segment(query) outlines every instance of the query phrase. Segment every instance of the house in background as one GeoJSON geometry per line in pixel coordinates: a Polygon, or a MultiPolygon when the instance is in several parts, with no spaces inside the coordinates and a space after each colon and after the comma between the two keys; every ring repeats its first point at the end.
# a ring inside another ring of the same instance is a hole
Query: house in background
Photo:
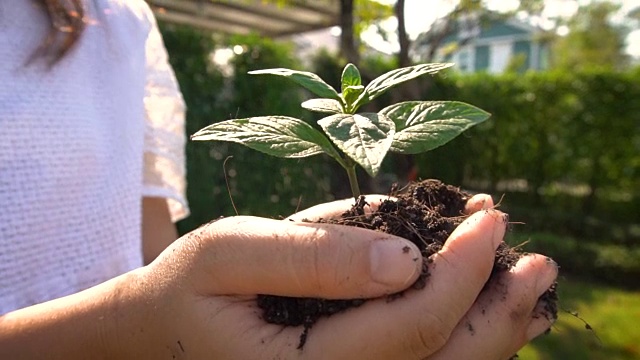
{"type": "MultiPolygon", "coordinates": [[[[548,68],[549,50],[549,44],[544,41],[543,30],[516,19],[506,19],[498,17],[481,21],[476,17],[460,18],[451,28],[447,35],[438,40],[439,44],[432,60],[452,62],[456,63],[456,68],[463,72],[475,72],[484,71],[492,73],[501,73],[508,69],[514,69],[518,71],[535,70],[543,70],[548,68]]],[[[436,41],[436,32],[443,33],[443,27],[447,24],[435,23],[433,31],[426,32],[418,36],[413,45],[412,56],[421,61],[427,61],[426,57],[429,53],[431,44],[436,41]]]]}

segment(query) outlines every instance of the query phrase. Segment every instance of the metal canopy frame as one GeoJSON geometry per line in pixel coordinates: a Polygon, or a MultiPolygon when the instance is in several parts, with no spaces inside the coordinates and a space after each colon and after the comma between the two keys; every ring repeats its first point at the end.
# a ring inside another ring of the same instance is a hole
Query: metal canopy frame
{"type": "Polygon", "coordinates": [[[264,36],[277,37],[321,29],[338,25],[340,10],[338,0],[288,0],[285,5],[273,4],[277,1],[267,2],[263,0],[147,0],[157,18],[170,23],[184,24],[209,31],[233,34],[242,34],[257,33],[264,36]]]}

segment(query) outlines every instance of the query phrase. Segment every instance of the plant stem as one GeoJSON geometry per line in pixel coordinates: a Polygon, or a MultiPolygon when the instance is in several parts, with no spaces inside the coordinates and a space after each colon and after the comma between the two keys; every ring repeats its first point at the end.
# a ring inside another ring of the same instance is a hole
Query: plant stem
{"type": "Polygon", "coordinates": [[[357,179],[356,169],[356,165],[354,164],[348,164],[345,168],[347,172],[352,193],[355,199],[356,199],[361,195],[357,179]]]}

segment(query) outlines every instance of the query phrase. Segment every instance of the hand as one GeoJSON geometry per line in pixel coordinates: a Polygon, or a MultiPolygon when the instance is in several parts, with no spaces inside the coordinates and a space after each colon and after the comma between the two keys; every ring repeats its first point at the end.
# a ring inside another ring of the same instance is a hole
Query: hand
{"type": "MultiPolygon", "coordinates": [[[[558,271],[557,264],[547,257],[536,254],[529,254],[520,259],[514,268],[494,278],[480,294],[476,301],[449,334],[446,326],[429,329],[440,332],[444,345],[436,352],[428,357],[417,356],[414,358],[437,359],[508,359],[528,342],[549,329],[555,319],[551,318],[538,299],[555,281],[558,271]]],[[[320,217],[337,217],[352,204],[350,200],[319,205],[309,210],[293,215],[292,219],[314,218],[312,211],[321,213],[320,217]]],[[[469,200],[465,211],[470,214],[495,207],[491,197],[480,193],[469,200]]],[[[459,237],[467,238],[466,241],[473,241],[470,234],[460,234],[474,227],[470,219],[457,229],[447,242],[448,251],[453,251],[465,241],[459,237]]],[[[449,283],[444,286],[465,286],[466,281],[478,283],[479,279],[468,279],[460,278],[449,283]]],[[[366,198],[375,208],[380,201],[389,197],[376,195],[366,198]]],[[[426,308],[425,317],[442,317],[434,307],[426,308]]],[[[437,257],[446,256],[446,248],[434,257],[434,263],[430,265],[432,273],[438,262],[437,257]]],[[[431,275],[426,288],[432,290],[435,284],[429,284],[437,275],[431,275]]],[[[452,265],[456,266],[456,260],[451,260],[452,265]]],[[[487,215],[474,214],[474,217],[487,215]]],[[[476,227],[475,231],[484,231],[476,227]]],[[[484,234],[486,239],[488,229],[484,234]]]]}
{"type": "MultiPolygon", "coordinates": [[[[317,344],[327,343],[333,335],[331,326],[319,325],[303,353],[296,349],[302,329],[298,328],[285,328],[263,322],[255,303],[256,294],[266,294],[334,298],[373,298],[403,290],[416,280],[421,270],[421,260],[417,248],[406,240],[377,232],[328,224],[304,224],[287,221],[239,216],[220,220],[202,227],[176,241],[149,265],[82,292],[3,315],[0,319],[0,358],[27,359],[42,357],[68,359],[103,358],[132,359],[148,358],[241,359],[323,357],[326,352],[317,344]]],[[[361,349],[367,337],[361,340],[354,338],[354,328],[349,328],[348,337],[338,341],[336,355],[352,358],[358,354],[349,348],[354,341],[361,349]]],[[[371,339],[384,338],[384,334],[379,329],[371,339]]],[[[370,310],[364,315],[375,316],[370,310]]]]}
{"type": "MultiPolygon", "coordinates": [[[[546,262],[528,256],[511,272],[502,276],[506,288],[490,287],[476,300],[489,276],[496,247],[502,240],[506,223],[502,213],[494,210],[477,211],[457,229],[429,266],[431,274],[424,290],[409,290],[404,296],[392,302],[383,298],[368,301],[363,306],[317,321],[303,350],[297,350],[301,327],[286,327],[264,323],[255,304],[255,294],[334,298],[374,298],[405,289],[416,279],[421,267],[419,252],[414,245],[401,238],[362,229],[325,224],[297,223],[295,219],[325,217],[344,211],[346,202],[335,202],[305,211],[288,220],[280,221],[249,217],[234,217],[220,220],[198,230],[178,242],[139,275],[152,291],[142,296],[144,304],[154,304],[156,309],[151,317],[146,318],[145,332],[154,335],[141,338],[152,341],[139,356],[150,356],[148,349],[155,349],[154,357],[187,355],[194,358],[249,359],[265,358],[382,359],[463,358],[484,356],[488,359],[508,357],[538,331],[544,331],[550,324],[542,318],[531,319],[537,298],[548,287],[555,276],[555,268],[545,272],[546,262]],[[376,264],[395,271],[377,272],[376,264]],[[505,302],[499,299],[505,289],[507,293],[505,302]],[[475,335],[467,329],[470,323],[475,335]],[[409,254],[402,249],[409,246],[409,254]]],[[[467,209],[471,211],[493,207],[490,198],[479,196],[471,201],[467,209]]],[[[139,345],[141,339],[129,338],[139,345]]]]}

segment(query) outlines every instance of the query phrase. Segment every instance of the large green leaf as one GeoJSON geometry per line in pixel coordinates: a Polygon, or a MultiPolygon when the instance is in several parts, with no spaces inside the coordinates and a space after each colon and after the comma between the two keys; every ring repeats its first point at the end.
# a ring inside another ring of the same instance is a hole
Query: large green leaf
{"type": "Polygon", "coordinates": [[[365,90],[358,99],[355,104],[355,108],[361,106],[381,95],[389,89],[394,86],[418,77],[427,74],[434,74],[442,70],[453,66],[453,63],[428,63],[396,69],[388,72],[378,77],[366,86],[365,90]]]}
{"type": "Polygon", "coordinates": [[[333,99],[317,98],[315,99],[311,99],[306,101],[301,104],[302,107],[308,110],[317,112],[334,114],[337,113],[342,113],[342,106],[340,102],[333,99]]]}
{"type": "Polygon", "coordinates": [[[212,124],[196,132],[190,139],[195,140],[204,140],[225,141],[238,143],[273,156],[288,158],[297,158],[311,156],[322,152],[326,152],[333,157],[338,156],[337,151],[323,134],[304,121],[294,118],[282,116],[268,116],[240,119],[234,119],[212,124]]]}
{"type": "Polygon", "coordinates": [[[409,101],[392,105],[382,109],[379,113],[387,117],[393,121],[396,127],[396,131],[390,151],[406,154],[414,154],[428,151],[445,144],[469,128],[488,119],[490,114],[476,107],[462,102],[446,101],[409,101]]]}
{"type": "Polygon", "coordinates": [[[267,74],[281,76],[285,77],[304,87],[315,94],[323,98],[330,98],[340,101],[340,97],[336,90],[325,82],[317,75],[313,73],[282,68],[276,68],[272,69],[267,69],[252,71],[248,74],[267,74]]]}
{"type": "Polygon", "coordinates": [[[319,120],[318,123],[333,142],[342,151],[365,169],[369,175],[374,176],[378,173],[383,160],[391,145],[395,131],[395,126],[393,122],[384,115],[373,113],[362,113],[360,114],[337,114],[319,120]]]}

